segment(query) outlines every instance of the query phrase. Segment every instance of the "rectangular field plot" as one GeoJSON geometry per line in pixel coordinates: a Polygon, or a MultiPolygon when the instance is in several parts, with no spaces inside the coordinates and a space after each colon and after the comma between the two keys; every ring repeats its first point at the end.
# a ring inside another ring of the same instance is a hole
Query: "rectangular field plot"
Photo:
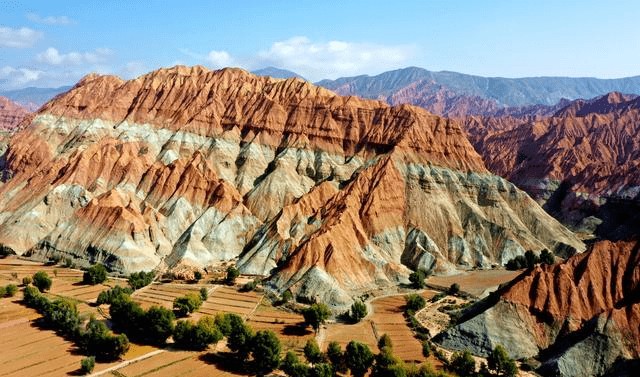
{"type": "Polygon", "coordinates": [[[238,375],[220,370],[214,365],[202,360],[204,353],[180,351],[167,351],[139,361],[117,370],[114,374],[121,377],[156,376],[206,377],[210,376],[217,377],[236,376],[238,375]]]}
{"type": "Polygon", "coordinates": [[[188,293],[192,293],[199,294],[200,286],[167,284],[156,284],[154,283],[135,292],[132,296],[133,299],[146,309],[152,306],[162,306],[169,309],[173,308],[173,301],[177,298],[185,295],[188,293]]]}
{"type": "Polygon", "coordinates": [[[200,309],[198,313],[212,316],[220,312],[237,314],[245,318],[254,311],[262,299],[263,294],[255,292],[239,292],[235,287],[221,286],[216,286],[214,290],[210,292],[207,300],[200,309]]]}
{"type": "Polygon", "coordinates": [[[246,322],[256,331],[263,330],[271,330],[278,336],[283,346],[283,352],[290,350],[301,353],[304,346],[307,340],[315,335],[312,329],[303,325],[304,319],[302,315],[295,313],[290,313],[265,305],[260,305],[253,314],[250,315],[246,322]]]}
{"type": "Polygon", "coordinates": [[[490,291],[495,290],[500,284],[508,282],[512,280],[523,271],[512,271],[501,269],[493,270],[480,270],[468,271],[461,274],[449,276],[431,276],[425,282],[443,287],[448,287],[454,283],[459,284],[461,290],[475,296],[482,296],[490,291]]]}

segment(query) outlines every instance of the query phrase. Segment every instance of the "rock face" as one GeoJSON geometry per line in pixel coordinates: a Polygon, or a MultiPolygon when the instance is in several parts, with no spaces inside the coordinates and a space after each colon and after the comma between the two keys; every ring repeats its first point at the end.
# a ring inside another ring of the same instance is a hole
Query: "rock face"
{"type": "Polygon", "coordinates": [[[618,242],[600,241],[584,254],[575,256],[562,263],[551,266],[537,267],[523,274],[502,291],[470,310],[464,321],[452,329],[440,334],[436,339],[446,347],[457,349],[469,349],[480,355],[487,355],[496,344],[503,345],[512,358],[539,357],[543,364],[540,370],[544,375],[579,376],[590,376],[603,375],[620,359],[632,359],[640,357],[640,245],[638,241],[618,242]]]}
{"type": "Polygon", "coordinates": [[[17,128],[21,121],[29,114],[28,110],[18,105],[12,101],[4,97],[0,97],[0,132],[5,131],[12,131],[17,128]]]}
{"type": "Polygon", "coordinates": [[[420,267],[442,273],[478,266],[501,264],[528,249],[583,250],[585,246],[524,193],[502,178],[490,174],[457,123],[408,105],[392,107],[377,101],[342,96],[295,78],[283,80],[256,76],[237,69],[214,70],[180,67],[159,70],[126,82],[111,76],[87,76],[73,88],[41,108],[26,129],[13,136],[1,161],[0,206],[0,243],[18,253],[39,257],[58,253],[88,264],[100,261],[122,272],[182,265],[204,266],[236,257],[242,272],[271,276],[271,287],[343,306],[362,291],[406,280],[410,268],[420,267]]]}
{"type": "Polygon", "coordinates": [[[465,121],[465,127],[473,144],[482,155],[489,169],[513,182],[546,205],[546,209],[564,222],[593,231],[603,220],[607,222],[600,227],[599,235],[608,238],[620,239],[630,232],[619,229],[638,211],[640,187],[640,140],[637,136],[640,129],[640,97],[614,93],[593,99],[574,101],[549,118],[510,118],[468,117],[465,121]]]}

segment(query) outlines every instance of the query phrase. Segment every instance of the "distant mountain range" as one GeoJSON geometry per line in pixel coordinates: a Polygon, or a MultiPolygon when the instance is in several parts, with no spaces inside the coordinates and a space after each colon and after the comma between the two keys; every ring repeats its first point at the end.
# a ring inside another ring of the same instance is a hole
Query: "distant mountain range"
{"type": "Polygon", "coordinates": [[[18,90],[4,91],[0,91],[0,96],[8,98],[25,108],[31,111],[34,111],[54,97],[59,94],[67,91],[73,86],[63,86],[56,88],[42,88],[30,87],[18,90]]]}
{"type": "Polygon", "coordinates": [[[258,76],[270,76],[274,78],[278,78],[285,79],[296,77],[306,80],[304,77],[294,72],[286,70],[273,67],[268,67],[260,69],[250,72],[258,76]]]}

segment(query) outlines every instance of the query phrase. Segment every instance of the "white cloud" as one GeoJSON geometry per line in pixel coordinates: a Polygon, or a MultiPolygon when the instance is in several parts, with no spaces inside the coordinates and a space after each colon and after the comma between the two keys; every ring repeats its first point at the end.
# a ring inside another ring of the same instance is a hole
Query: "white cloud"
{"type": "Polygon", "coordinates": [[[66,54],[60,54],[58,50],[52,47],[51,47],[36,56],[36,61],[44,64],[56,66],[61,66],[91,64],[96,65],[94,64],[104,63],[113,52],[109,49],[105,48],[99,48],[92,52],[70,52],[66,54]]]}
{"type": "Polygon", "coordinates": [[[33,46],[37,40],[39,40],[44,33],[24,27],[19,29],[15,29],[7,27],[0,27],[0,47],[5,48],[28,48],[33,46]]]}
{"type": "Polygon", "coordinates": [[[130,61],[121,68],[118,73],[122,78],[126,79],[130,79],[135,78],[143,74],[149,72],[146,66],[143,62],[139,61],[130,61]]]}
{"type": "Polygon", "coordinates": [[[0,69],[0,79],[7,83],[5,87],[10,88],[26,87],[42,78],[44,72],[39,70],[35,70],[24,68],[16,68],[9,66],[5,66],[0,69]]]}
{"type": "Polygon", "coordinates": [[[228,52],[224,51],[216,51],[214,50],[209,52],[205,59],[212,67],[216,68],[220,68],[232,66],[235,64],[234,60],[228,52]]]}
{"type": "Polygon", "coordinates": [[[320,43],[312,42],[308,37],[300,36],[283,41],[275,42],[268,50],[259,52],[253,63],[256,67],[273,66],[292,70],[314,81],[323,78],[333,78],[344,76],[383,71],[404,66],[414,56],[414,48],[407,45],[391,46],[363,43],[356,43],[341,41],[332,41],[320,43]]]}
{"type": "Polygon", "coordinates": [[[68,25],[74,23],[74,21],[66,16],[62,16],[54,17],[55,16],[44,17],[44,18],[34,13],[28,13],[26,18],[33,22],[44,24],[53,25],[68,25]]]}

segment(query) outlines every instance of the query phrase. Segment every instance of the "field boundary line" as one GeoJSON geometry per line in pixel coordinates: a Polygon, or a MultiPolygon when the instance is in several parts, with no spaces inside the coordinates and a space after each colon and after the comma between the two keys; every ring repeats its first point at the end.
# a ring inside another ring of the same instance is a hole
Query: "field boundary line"
{"type": "Polygon", "coordinates": [[[156,350],[140,356],[130,360],[125,361],[119,364],[106,369],[95,373],[89,376],[92,377],[100,376],[125,367],[136,362],[146,359],[166,351],[164,350],[156,350]]]}
{"type": "Polygon", "coordinates": [[[249,316],[253,315],[259,306],[261,304],[264,297],[265,296],[263,292],[256,304],[251,311],[246,314],[243,319],[246,321],[249,317],[249,316]]]}

